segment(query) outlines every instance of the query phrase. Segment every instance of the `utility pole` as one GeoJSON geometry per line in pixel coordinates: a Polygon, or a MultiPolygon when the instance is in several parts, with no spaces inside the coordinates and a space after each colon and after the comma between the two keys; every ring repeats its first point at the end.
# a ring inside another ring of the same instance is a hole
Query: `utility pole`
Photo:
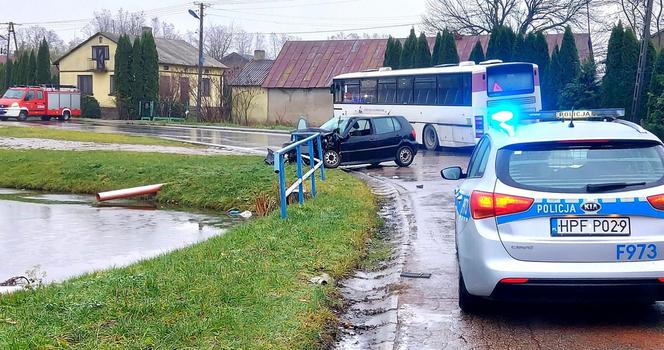
{"type": "Polygon", "coordinates": [[[204,16],[204,12],[205,4],[201,2],[198,3],[199,7],[199,11],[198,15],[199,19],[199,52],[198,67],[197,90],[197,94],[196,98],[197,110],[196,119],[198,122],[201,118],[202,110],[201,102],[202,96],[202,81],[204,58],[203,54],[204,48],[204,36],[203,32],[204,16]]]}
{"type": "Polygon", "coordinates": [[[15,41],[17,40],[16,39],[14,27],[14,22],[10,22],[5,24],[9,25],[8,26],[7,42],[5,54],[6,55],[5,72],[5,87],[9,89],[10,85],[9,63],[10,55],[9,57],[11,39],[12,33],[14,36],[15,41]]]}
{"type": "Polygon", "coordinates": [[[639,123],[638,113],[640,96],[643,89],[645,72],[647,61],[647,52],[650,39],[650,24],[652,16],[653,0],[646,0],[646,8],[643,32],[641,40],[641,44],[634,92],[631,110],[630,120],[639,123]]]}

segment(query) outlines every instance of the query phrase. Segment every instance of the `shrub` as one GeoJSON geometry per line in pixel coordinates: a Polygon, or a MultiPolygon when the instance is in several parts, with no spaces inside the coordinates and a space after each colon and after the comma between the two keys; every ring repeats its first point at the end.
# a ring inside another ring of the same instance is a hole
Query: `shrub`
{"type": "Polygon", "coordinates": [[[83,117],[94,118],[101,118],[101,111],[100,106],[98,102],[94,97],[90,96],[82,96],[81,105],[81,113],[83,117]]]}

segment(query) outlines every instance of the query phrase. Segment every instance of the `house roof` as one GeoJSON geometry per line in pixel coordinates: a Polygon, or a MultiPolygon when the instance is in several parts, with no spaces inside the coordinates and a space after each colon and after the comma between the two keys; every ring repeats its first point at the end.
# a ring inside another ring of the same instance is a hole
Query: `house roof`
{"type": "MultiPolygon", "coordinates": [[[[382,67],[387,39],[357,39],[353,40],[289,41],[285,43],[263,84],[264,88],[325,88],[329,86],[333,77],[337,75],[382,67]]],[[[473,47],[479,39],[485,52],[488,45],[489,35],[479,35],[477,36],[456,36],[457,51],[461,60],[468,60],[473,47]]],[[[588,39],[588,34],[574,34],[579,55],[582,61],[589,56],[588,39]]],[[[560,45],[563,34],[546,34],[550,54],[556,44],[560,45]]],[[[436,37],[427,39],[432,49],[436,37]]]]}
{"type": "Polygon", "coordinates": [[[262,86],[275,60],[253,60],[246,64],[233,80],[231,81],[230,85],[235,86],[262,86]]]}
{"type": "MultiPolygon", "coordinates": [[[[155,42],[158,54],[158,63],[165,64],[189,66],[198,66],[198,49],[184,40],[160,38],[155,38],[155,42]]],[[[54,62],[54,64],[58,64],[62,59],[94,38],[101,35],[116,43],[117,43],[121,34],[104,32],[100,32],[95,34],[71,50],[54,62]]],[[[205,54],[203,67],[224,68],[228,68],[215,59],[205,54]]],[[[133,41],[136,36],[129,35],[130,40],[133,41]]]]}
{"type": "Polygon", "coordinates": [[[221,58],[220,62],[230,67],[233,66],[241,65],[242,66],[254,58],[253,57],[252,55],[244,54],[240,54],[236,52],[231,52],[233,53],[228,54],[221,58]]]}

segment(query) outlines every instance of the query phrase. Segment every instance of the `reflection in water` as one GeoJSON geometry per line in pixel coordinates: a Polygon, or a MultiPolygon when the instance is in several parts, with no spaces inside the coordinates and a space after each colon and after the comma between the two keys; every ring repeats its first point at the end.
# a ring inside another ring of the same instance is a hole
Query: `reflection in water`
{"type": "MultiPolygon", "coordinates": [[[[91,271],[116,266],[125,266],[133,262],[196,243],[226,231],[211,224],[219,219],[210,216],[176,211],[129,209],[122,207],[95,207],[85,204],[73,204],[65,200],[62,205],[51,201],[42,203],[8,200],[0,200],[0,275],[0,282],[16,275],[22,275],[36,266],[46,274],[45,282],[59,281],[91,271]]],[[[49,194],[48,199],[52,200],[56,197],[49,194]]]]}

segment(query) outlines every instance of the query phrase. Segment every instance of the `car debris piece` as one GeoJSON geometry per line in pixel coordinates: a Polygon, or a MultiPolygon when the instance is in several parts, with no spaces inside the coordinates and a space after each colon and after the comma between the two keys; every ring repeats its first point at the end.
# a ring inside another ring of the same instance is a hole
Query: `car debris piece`
{"type": "Polygon", "coordinates": [[[158,184],[129,188],[98,193],[96,196],[97,201],[106,201],[116,199],[127,198],[139,196],[144,195],[156,195],[165,184],[166,183],[158,184]]]}
{"type": "Polygon", "coordinates": [[[425,278],[427,279],[431,277],[431,273],[427,273],[407,272],[403,272],[399,275],[402,277],[407,278],[425,278]]]}
{"type": "Polygon", "coordinates": [[[246,218],[250,218],[252,216],[252,212],[248,211],[244,211],[239,214],[239,216],[246,219],[246,218]]]}
{"type": "Polygon", "coordinates": [[[333,279],[326,273],[324,273],[319,276],[313,277],[308,281],[313,284],[324,285],[332,284],[333,283],[333,279]]]}
{"type": "Polygon", "coordinates": [[[265,159],[264,160],[265,163],[271,166],[274,165],[274,152],[272,149],[268,148],[267,148],[267,154],[265,159]]]}
{"type": "Polygon", "coordinates": [[[28,285],[32,283],[31,282],[27,277],[23,276],[15,276],[3,282],[0,282],[0,286],[5,287],[11,287],[19,285],[19,284],[23,284],[27,283],[28,285]]]}
{"type": "Polygon", "coordinates": [[[415,186],[419,189],[423,189],[424,185],[422,184],[420,184],[415,186]]]}

